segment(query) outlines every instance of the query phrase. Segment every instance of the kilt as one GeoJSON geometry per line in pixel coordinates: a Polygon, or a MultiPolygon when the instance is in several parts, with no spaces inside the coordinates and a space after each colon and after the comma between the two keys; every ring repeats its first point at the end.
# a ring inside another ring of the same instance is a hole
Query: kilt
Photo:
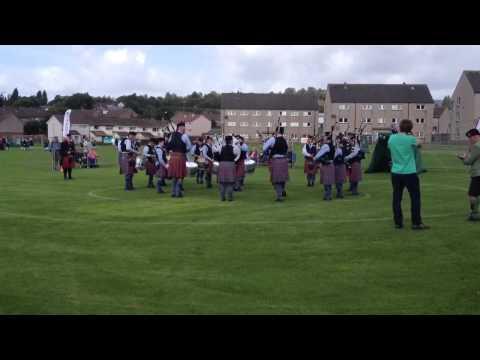
{"type": "Polygon", "coordinates": [[[333,185],[335,182],[335,168],[333,164],[333,163],[327,165],[323,163],[320,169],[321,179],[320,177],[321,184],[326,185],[333,185]]]}
{"type": "Polygon", "coordinates": [[[148,176],[152,175],[152,176],[156,174],[157,170],[157,168],[154,161],[151,160],[147,158],[145,162],[145,167],[146,175],[148,176]]]}
{"type": "Polygon", "coordinates": [[[471,180],[469,188],[468,195],[472,197],[476,197],[480,196],[480,176],[475,176],[477,177],[472,177],[471,180]]]}
{"type": "Polygon", "coordinates": [[[236,174],[235,168],[235,164],[232,160],[232,162],[228,161],[220,161],[219,164],[217,179],[219,183],[234,183],[236,174]]]}
{"type": "Polygon", "coordinates": [[[205,169],[207,174],[211,175],[213,171],[213,162],[208,160],[206,163],[206,165],[205,169]]]}
{"type": "Polygon", "coordinates": [[[362,180],[362,174],[361,163],[357,161],[352,163],[351,167],[350,182],[358,182],[362,180]]]}
{"type": "Polygon", "coordinates": [[[128,170],[128,153],[119,153],[120,155],[120,174],[127,174],[128,170]]]}
{"type": "Polygon", "coordinates": [[[154,175],[159,178],[166,178],[168,175],[167,169],[164,166],[160,165],[157,168],[156,166],[156,171],[154,175]]]}
{"type": "Polygon", "coordinates": [[[318,166],[314,160],[312,159],[305,159],[304,162],[304,173],[308,175],[315,175],[318,170],[318,166]]]}
{"type": "Polygon", "coordinates": [[[242,160],[238,160],[237,164],[236,162],[235,165],[235,176],[238,177],[244,177],[246,172],[245,169],[245,163],[243,159],[242,160]]]}
{"type": "Polygon", "coordinates": [[[286,158],[272,158],[271,165],[271,181],[273,184],[278,183],[283,183],[288,181],[289,179],[288,168],[289,163],[288,158],[284,157],[286,158]]]}
{"type": "Polygon", "coordinates": [[[71,169],[75,167],[74,157],[71,155],[67,155],[62,158],[62,168],[65,169],[71,169]]]}
{"type": "Polygon", "coordinates": [[[187,176],[186,157],[184,153],[174,152],[173,152],[169,161],[168,173],[168,177],[171,178],[179,178],[183,179],[187,176]]]}
{"type": "Polygon", "coordinates": [[[338,164],[340,165],[335,165],[335,183],[344,183],[346,180],[346,165],[344,164],[338,164]]]}

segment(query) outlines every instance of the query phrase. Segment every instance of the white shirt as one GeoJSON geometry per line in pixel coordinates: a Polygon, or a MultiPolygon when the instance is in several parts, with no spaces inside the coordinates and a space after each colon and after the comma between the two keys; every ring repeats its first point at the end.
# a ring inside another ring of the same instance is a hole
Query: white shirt
{"type": "Polygon", "coordinates": [[[155,147],[155,151],[157,155],[156,163],[157,167],[158,165],[162,165],[162,166],[166,167],[166,164],[163,159],[163,148],[162,150],[161,146],[158,145],[156,146],[155,147]]]}
{"type": "Polygon", "coordinates": [[[320,149],[317,153],[314,158],[314,160],[318,160],[323,156],[330,151],[330,148],[328,144],[323,144],[320,149]]]}
{"type": "MultiPolygon", "coordinates": [[[[312,157],[313,159],[313,157],[307,150],[307,145],[306,143],[303,147],[303,148],[302,152],[304,156],[308,157],[312,157]]],[[[309,144],[312,146],[313,146],[313,144],[309,144]]]]}
{"type": "MultiPolygon", "coordinates": [[[[135,151],[132,145],[132,142],[129,138],[125,139],[125,144],[127,153],[129,151],[135,151]]],[[[117,147],[120,152],[122,151],[121,148],[121,141],[119,141],[118,146],[119,147],[117,147]]]]}
{"type": "Polygon", "coordinates": [[[355,145],[353,149],[352,153],[345,157],[345,161],[346,159],[347,161],[357,156],[360,150],[360,147],[357,145],[355,145]]]}

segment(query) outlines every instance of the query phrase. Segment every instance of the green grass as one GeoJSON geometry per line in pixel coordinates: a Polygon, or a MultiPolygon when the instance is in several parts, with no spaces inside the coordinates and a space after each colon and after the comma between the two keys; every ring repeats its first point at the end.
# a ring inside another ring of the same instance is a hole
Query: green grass
{"type": "MultiPolygon", "coordinates": [[[[134,177],[135,192],[124,192],[123,179],[118,173],[113,149],[109,146],[99,148],[102,167],[97,169],[74,169],[74,181],[64,182],[62,174],[50,171],[50,154],[38,148],[28,152],[16,149],[0,153],[0,314],[387,314],[480,314],[480,224],[466,222],[468,211],[466,192],[469,179],[467,171],[454,156],[457,149],[431,146],[423,151],[424,164],[430,170],[421,176],[424,222],[432,226],[430,231],[394,230],[391,216],[391,187],[388,174],[366,174],[360,186],[361,197],[323,202],[321,186],[306,188],[301,157],[292,172],[285,203],[274,203],[274,195],[265,167],[257,168],[255,174],[247,177],[245,192],[235,194],[235,202],[220,202],[217,189],[207,189],[188,178],[184,199],[172,199],[169,194],[157,195],[154,190],[146,188],[146,177],[142,172],[134,177]]],[[[409,226],[409,198],[405,193],[403,207],[409,226]]]]}

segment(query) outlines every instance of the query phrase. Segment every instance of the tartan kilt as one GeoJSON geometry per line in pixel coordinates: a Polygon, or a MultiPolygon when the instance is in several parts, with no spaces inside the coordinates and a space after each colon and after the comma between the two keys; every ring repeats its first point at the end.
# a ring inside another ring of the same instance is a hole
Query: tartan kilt
{"type": "Polygon", "coordinates": [[[173,152],[169,161],[168,173],[168,177],[171,178],[179,178],[183,179],[187,176],[186,157],[184,153],[174,152],[173,152]]]}
{"type": "Polygon", "coordinates": [[[326,185],[333,185],[335,182],[335,168],[333,164],[333,163],[329,164],[322,164],[321,168],[320,169],[321,179],[320,177],[321,184],[326,185]]]}
{"type": "Polygon", "coordinates": [[[207,159],[205,170],[207,174],[211,175],[213,171],[213,162],[208,160],[207,159]]]}
{"type": "Polygon", "coordinates": [[[350,182],[358,182],[362,180],[362,174],[361,163],[357,161],[356,161],[351,164],[351,171],[350,178],[350,182]]]}
{"type": "Polygon", "coordinates": [[[236,166],[234,162],[226,161],[220,161],[219,164],[217,179],[218,183],[234,183],[235,181],[236,173],[235,168],[236,166]]]}
{"type": "Polygon", "coordinates": [[[127,174],[128,172],[128,153],[120,153],[120,174],[127,174]]]}
{"type": "Polygon", "coordinates": [[[346,165],[344,164],[338,164],[340,165],[335,165],[335,183],[344,183],[346,180],[346,165]]]}
{"type": "Polygon", "coordinates": [[[152,175],[152,176],[156,174],[157,170],[157,168],[154,161],[151,160],[147,158],[145,162],[145,167],[146,175],[148,176],[152,175]]]}
{"type": "Polygon", "coordinates": [[[65,169],[70,169],[75,167],[75,163],[74,158],[72,155],[67,155],[62,158],[62,168],[65,169]]]}
{"type": "Polygon", "coordinates": [[[304,173],[308,175],[315,175],[318,170],[318,166],[314,160],[312,159],[305,159],[304,162],[304,173]]]}
{"type": "Polygon", "coordinates": [[[158,167],[156,167],[156,171],[154,175],[159,178],[166,178],[168,175],[167,169],[163,166],[162,165],[158,165],[158,167]]]}
{"type": "Polygon", "coordinates": [[[289,163],[288,158],[284,157],[286,158],[272,158],[271,165],[271,181],[273,184],[278,183],[283,183],[288,181],[289,179],[288,168],[289,163]]]}
{"type": "Polygon", "coordinates": [[[238,177],[244,177],[246,172],[245,171],[245,163],[243,159],[242,160],[238,160],[238,161],[235,165],[235,176],[238,177]]]}

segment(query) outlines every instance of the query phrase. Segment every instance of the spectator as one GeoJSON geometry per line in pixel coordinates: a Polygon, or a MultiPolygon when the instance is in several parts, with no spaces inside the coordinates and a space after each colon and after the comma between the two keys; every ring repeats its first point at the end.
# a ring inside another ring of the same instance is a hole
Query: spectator
{"type": "Polygon", "coordinates": [[[405,119],[400,122],[400,133],[391,135],[388,141],[388,148],[390,149],[392,161],[391,176],[393,191],[393,210],[395,226],[398,229],[403,228],[403,218],[401,206],[401,202],[404,188],[406,187],[409,193],[411,201],[411,207],[412,229],[417,230],[422,230],[430,228],[423,224],[421,217],[421,205],[420,182],[417,173],[415,157],[417,142],[414,136],[409,134],[414,126],[410,119],[405,119]]]}
{"type": "Polygon", "coordinates": [[[52,141],[49,146],[49,148],[52,153],[54,164],[55,169],[58,170],[60,169],[60,158],[61,160],[60,151],[61,145],[58,139],[58,137],[54,137],[52,141]]]}

